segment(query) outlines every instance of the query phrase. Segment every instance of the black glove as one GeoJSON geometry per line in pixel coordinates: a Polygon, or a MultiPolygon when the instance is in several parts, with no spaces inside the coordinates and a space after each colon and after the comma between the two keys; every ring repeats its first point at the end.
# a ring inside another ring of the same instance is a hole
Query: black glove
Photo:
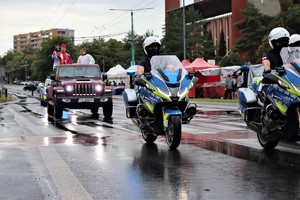
{"type": "Polygon", "coordinates": [[[271,73],[272,70],[270,69],[266,70],[264,70],[263,75],[271,73]]]}

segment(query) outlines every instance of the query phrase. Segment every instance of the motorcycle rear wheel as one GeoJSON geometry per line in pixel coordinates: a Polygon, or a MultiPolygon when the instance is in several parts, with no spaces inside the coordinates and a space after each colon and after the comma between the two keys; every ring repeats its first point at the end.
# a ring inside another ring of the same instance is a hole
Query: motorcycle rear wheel
{"type": "Polygon", "coordinates": [[[263,148],[267,150],[271,150],[275,148],[278,145],[279,141],[280,140],[272,139],[267,139],[266,136],[262,135],[261,130],[257,133],[257,137],[260,144],[263,148]]]}
{"type": "Polygon", "coordinates": [[[157,136],[147,132],[146,130],[141,130],[143,139],[145,140],[147,144],[150,144],[154,142],[157,138],[157,136]]]}
{"type": "Polygon", "coordinates": [[[170,149],[176,149],[179,145],[181,141],[181,135],[182,129],[181,118],[178,116],[171,116],[169,120],[168,127],[166,131],[166,141],[170,149]]]}

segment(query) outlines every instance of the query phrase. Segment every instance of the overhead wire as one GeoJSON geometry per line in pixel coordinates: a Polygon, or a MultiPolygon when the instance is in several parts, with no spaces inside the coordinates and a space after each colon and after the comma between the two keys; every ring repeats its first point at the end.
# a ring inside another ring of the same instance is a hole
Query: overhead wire
{"type": "MultiPolygon", "coordinates": [[[[53,14],[48,20],[46,23],[46,25],[44,27],[48,27],[48,25],[51,21],[53,17],[54,17],[61,6],[64,0],[61,0],[61,1],[53,14]]],[[[41,28],[43,29],[43,27],[41,28]]]]}
{"type": "MultiPolygon", "coordinates": [[[[118,23],[122,21],[128,20],[127,18],[123,18],[119,19],[121,17],[127,14],[126,13],[126,12],[123,13],[114,19],[100,27],[103,27],[105,30],[107,25],[108,27],[108,25],[111,26],[116,24],[120,24],[118,23]],[[115,21],[117,22],[114,22],[115,21]]],[[[147,0],[143,0],[139,2],[138,3],[131,7],[131,9],[133,9],[139,5],[146,1],[147,0]]],[[[91,34],[98,30],[97,27],[95,30],[90,33],[91,34]]],[[[156,1],[156,0],[151,1],[153,2],[149,2],[152,3],[156,1]]],[[[148,3],[147,5],[149,5],[148,3]]],[[[145,5],[144,7],[146,7],[145,5]]],[[[128,10],[130,10],[129,8],[128,10]]]]}
{"type": "Polygon", "coordinates": [[[56,23],[55,26],[61,21],[70,10],[73,6],[77,0],[74,0],[67,10],[66,11],[62,16],[56,23]]]}

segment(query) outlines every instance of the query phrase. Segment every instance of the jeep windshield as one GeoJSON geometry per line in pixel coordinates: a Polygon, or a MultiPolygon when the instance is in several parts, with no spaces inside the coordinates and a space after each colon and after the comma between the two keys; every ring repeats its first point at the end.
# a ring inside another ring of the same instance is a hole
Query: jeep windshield
{"type": "Polygon", "coordinates": [[[98,67],[96,66],[81,66],[75,65],[77,66],[68,66],[60,67],[59,70],[58,74],[60,78],[88,78],[99,77],[100,75],[100,71],[98,67]]]}

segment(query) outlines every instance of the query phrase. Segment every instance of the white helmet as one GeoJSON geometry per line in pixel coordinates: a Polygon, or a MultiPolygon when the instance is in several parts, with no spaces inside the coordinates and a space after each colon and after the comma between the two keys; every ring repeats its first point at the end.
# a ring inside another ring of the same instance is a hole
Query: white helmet
{"type": "Polygon", "coordinates": [[[146,38],[143,43],[143,47],[145,54],[149,56],[149,51],[147,47],[154,43],[160,44],[159,45],[159,49],[157,50],[160,50],[161,43],[160,39],[154,36],[150,36],[146,38]]]}
{"type": "Polygon", "coordinates": [[[277,27],[273,29],[270,33],[268,37],[269,43],[272,49],[274,49],[275,45],[274,46],[274,41],[278,40],[282,38],[287,38],[287,40],[290,36],[289,32],[284,28],[282,27],[277,27]]]}
{"type": "MultiPolygon", "coordinates": [[[[300,43],[300,35],[298,34],[292,34],[289,39],[289,46],[296,46],[294,45],[292,44],[299,43],[300,43]]],[[[298,46],[300,45],[295,45],[298,46]]]]}

